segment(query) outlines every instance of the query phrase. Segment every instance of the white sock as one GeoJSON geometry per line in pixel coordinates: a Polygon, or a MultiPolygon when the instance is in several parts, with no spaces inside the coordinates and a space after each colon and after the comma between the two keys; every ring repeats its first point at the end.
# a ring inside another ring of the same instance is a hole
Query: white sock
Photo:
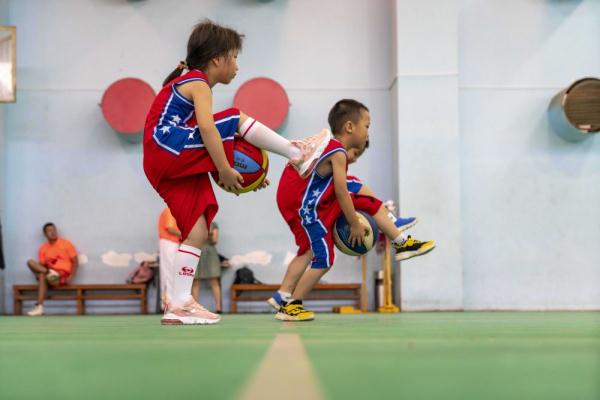
{"type": "Polygon", "coordinates": [[[300,149],[294,145],[288,140],[284,138],[260,122],[250,117],[249,116],[239,129],[240,136],[250,143],[260,148],[283,156],[289,159],[297,159],[301,154],[300,149]]]}
{"type": "Polygon", "coordinates": [[[284,302],[289,302],[291,298],[292,294],[288,292],[284,292],[280,290],[278,290],[278,294],[279,293],[281,297],[284,302]]]}
{"type": "Polygon", "coordinates": [[[182,305],[191,299],[191,289],[194,278],[194,276],[201,254],[201,250],[189,245],[182,244],[174,257],[173,286],[172,288],[173,292],[170,296],[175,305],[182,305]]]}
{"type": "Polygon", "coordinates": [[[402,245],[407,239],[403,233],[400,233],[396,238],[392,240],[392,242],[398,245],[402,245]]]}

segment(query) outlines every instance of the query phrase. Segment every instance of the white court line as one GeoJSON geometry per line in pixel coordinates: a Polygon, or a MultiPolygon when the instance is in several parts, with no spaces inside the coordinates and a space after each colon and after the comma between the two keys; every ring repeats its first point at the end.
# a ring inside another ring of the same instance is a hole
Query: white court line
{"type": "Polygon", "coordinates": [[[325,399],[300,338],[299,334],[289,333],[282,333],[277,335],[258,368],[241,392],[239,399],[244,400],[321,400],[325,399]]]}

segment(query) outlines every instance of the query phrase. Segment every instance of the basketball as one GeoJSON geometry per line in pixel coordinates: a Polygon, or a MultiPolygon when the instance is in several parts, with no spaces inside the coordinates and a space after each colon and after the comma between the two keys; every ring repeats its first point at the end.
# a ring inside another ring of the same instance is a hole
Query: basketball
{"type": "Polygon", "coordinates": [[[362,245],[358,245],[352,246],[349,239],[350,233],[350,226],[347,221],[345,216],[342,213],[335,223],[333,232],[334,242],[338,249],[345,254],[353,256],[359,256],[365,254],[372,249],[376,241],[378,230],[374,220],[371,216],[361,211],[357,211],[357,215],[361,224],[365,227],[365,237],[362,245]]]}
{"type": "Polygon", "coordinates": [[[46,281],[47,281],[49,285],[54,286],[59,284],[60,282],[60,274],[54,270],[50,269],[46,276],[46,281]]]}
{"type": "MultiPolygon", "coordinates": [[[[243,188],[239,193],[246,193],[255,189],[263,182],[267,175],[269,163],[267,152],[251,144],[242,138],[235,136],[234,143],[233,168],[241,174],[244,180],[243,188]]],[[[213,173],[213,177],[217,182],[219,178],[218,173],[213,173]]]]}

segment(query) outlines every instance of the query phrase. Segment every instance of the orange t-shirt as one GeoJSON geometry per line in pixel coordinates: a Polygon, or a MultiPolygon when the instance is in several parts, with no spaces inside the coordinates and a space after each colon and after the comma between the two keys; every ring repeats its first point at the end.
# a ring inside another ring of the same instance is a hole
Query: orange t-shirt
{"type": "Polygon", "coordinates": [[[158,227],[159,238],[168,240],[176,243],[180,243],[180,238],[177,236],[170,233],[167,229],[171,228],[179,230],[175,219],[168,208],[165,208],[161,214],[159,218],[158,227]]]}
{"type": "Polygon", "coordinates": [[[72,258],[77,256],[77,252],[72,243],[65,239],[59,237],[53,244],[47,242],[42,245],[39,250],[39,257],[40,263],[57,271],[64,271],[69,274],[72,272],[73,264],[72,258]]]}

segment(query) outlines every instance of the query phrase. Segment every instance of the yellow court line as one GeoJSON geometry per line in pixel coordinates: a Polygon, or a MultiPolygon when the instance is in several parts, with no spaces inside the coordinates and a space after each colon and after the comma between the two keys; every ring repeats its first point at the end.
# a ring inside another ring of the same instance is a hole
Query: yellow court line
{"type": "MultiPolygon", "coordinates": [[[[324,396],[309,360],[299,335],[294,333],[280,333],[275,338],[271,346],[257,369],[241,392],[239,399],[244,400],[324,400],[324,396]]],[[[282,330],[290,332],[292,327],[285,324],[282,330]]]]}

